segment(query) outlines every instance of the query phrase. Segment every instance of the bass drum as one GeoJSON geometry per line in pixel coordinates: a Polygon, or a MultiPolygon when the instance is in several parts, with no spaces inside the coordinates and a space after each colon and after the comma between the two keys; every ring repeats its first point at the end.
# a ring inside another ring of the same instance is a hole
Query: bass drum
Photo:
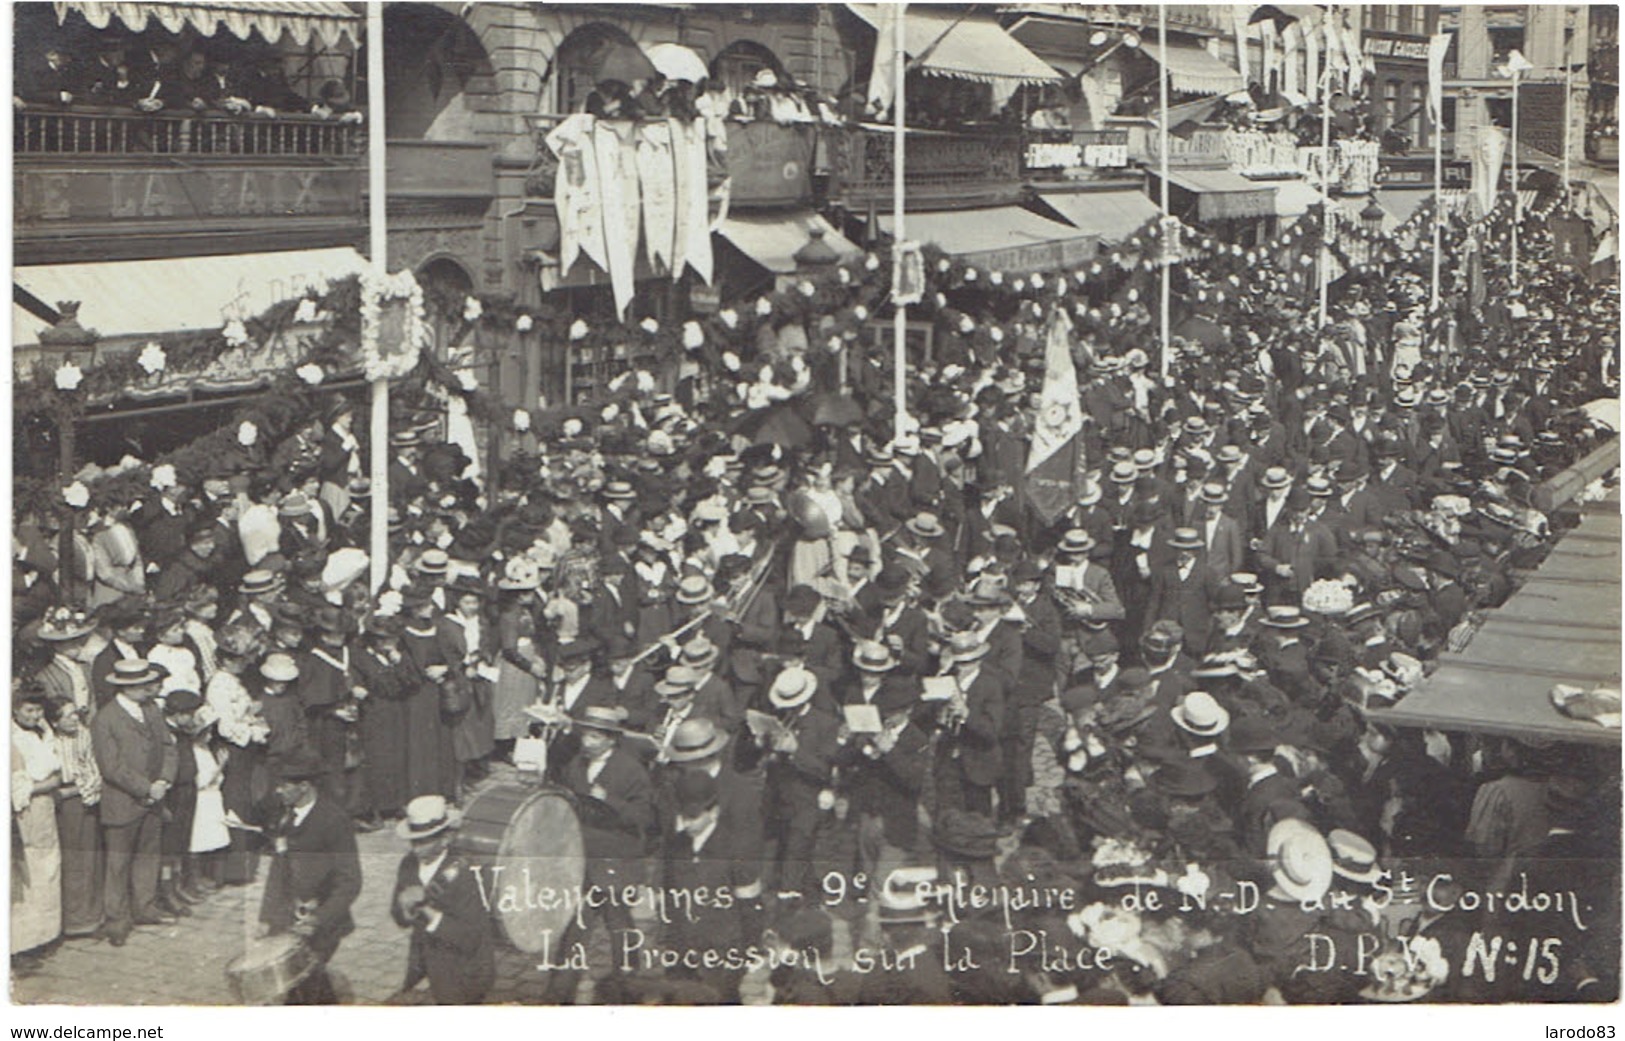
{"type": "Polygon", "coordinates": [[[557,787],[509,780],[478,795],[467,808],[454,846],[476,869],[481,892],[508,942],[523,953],[541,952],[550,932],[554,950],[575,914],[575,902],[585,876],[585,853],[582,832],[570,795],[557,787]]]}
{"type": "Polygon", "coordinates": [[[229,963],[225,971],[237,1001],[242,1005],[261,1006],[278,1004],[296,986],[311,975],[319,964],[313,952],[297,937],[285,933],[251,941],[243,954],[229,963]]]}

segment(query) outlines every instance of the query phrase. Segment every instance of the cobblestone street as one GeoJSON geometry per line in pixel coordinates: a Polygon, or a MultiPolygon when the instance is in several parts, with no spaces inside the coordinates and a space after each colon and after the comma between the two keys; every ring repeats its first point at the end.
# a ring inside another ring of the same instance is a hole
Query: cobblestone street
{"type": "MultiPolygon", "coordinates": [[[[105,1005],[230,1005],[235,999],[224,971],[255,931],[267,864],[263,859],[254,885],[223,889],[192,909],[193,915],[172,926],[136,928],[122,949],[97,938],[62,941],[34,972],[12,978],[12,1001],[21,1004],[105,1005]]],[[[409,933],[395,925],[388,907],[398,863],[406,847],[390,827],[358,836],[363,878],[362,892],[352,909],[357,930],[344,940],[329,967],[336,987],[345,1004],[417,1003],[429,1000],[425,983],[409,996],[397,995],[405,973],[409,933]]],[[[492,1003],[541,1004],[558,1002],[547,994],[547,974],[537,970],[538,957],[498,944],[497,981],[488,1000],[492,1003]]],[[[612,961],[608,934],[600,927],[589,935],[589,963],[601,974],[612,961]]],[[[746,1004],[768,1002],[765,971],[748,977],[741,991],[746,1004]]],[[[576,1003],[591,1003],[593,987],[591,973],[578,984],[576,1003]]],[[[501,767],[480,789],[511,775],[501,767]]],[[[844,923],[836,922],[838,945],[844,937],[844,923]]]]}

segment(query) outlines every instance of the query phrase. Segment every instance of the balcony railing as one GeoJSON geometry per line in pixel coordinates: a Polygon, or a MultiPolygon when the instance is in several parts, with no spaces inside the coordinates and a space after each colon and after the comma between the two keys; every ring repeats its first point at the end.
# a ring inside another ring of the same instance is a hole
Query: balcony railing
{"type": "Polygon", "coordinates": [[[359,157],[365,153],[364,131],[360,125],[312,116],[242,117],[172,113],[143,114],[122,110],[24,111],[15,113],[14,148],[17,155],[98,155],[143,156],[163,155],[359,157]]]}
{"type": "MultiPolygon", "coordinates": [[[[911,201],[952,205],[998,204],[1020,198],[1025,139],[1019,132],[961,133],[909,130],[905,139],[904,187],[911,201]]],[[[893,137],[889,128],[863,126],[832,135],[836,145],[834,152],[835,181],[839,193],[850,205],[891,199],[893,168],[893,137]]]]}

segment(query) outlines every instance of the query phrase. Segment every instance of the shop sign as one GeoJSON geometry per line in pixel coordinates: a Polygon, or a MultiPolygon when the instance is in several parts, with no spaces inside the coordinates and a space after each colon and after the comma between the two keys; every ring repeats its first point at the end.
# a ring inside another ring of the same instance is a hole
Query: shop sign
{"type": "Polygon", "coordinates": [[[38,169],[22,166],[15,173],[16,220],[20,225],[71,222],[207,219],[212,218],[353,215],[361,211],[362,169],[271,168],[197,169],[38,169]]]}

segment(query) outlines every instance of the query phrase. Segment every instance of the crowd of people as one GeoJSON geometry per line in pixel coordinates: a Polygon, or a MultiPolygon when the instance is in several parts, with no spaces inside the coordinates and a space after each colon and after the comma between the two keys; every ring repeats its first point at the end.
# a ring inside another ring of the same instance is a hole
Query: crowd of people
{"type": "MultiPolygon", "coordinates": [[[[328,959],[355,925],[349,909],[364,882],[354,835],[392,826],[412,847],[395,880],[394,921],[414,931],[408,986],[426,978],[437,1001],[478,1003],[492,986],[493,932],[456,839],[458,810],[526,765],[576,800],[586,843],[585,882],[731,894],[663,926],[668,950],[820,951],[835,982],[781,963],[771,978],[778,1002],[1343,1002],[1387,995],[1368,973],[1312,971],[1315,937],[1431,940],[1434,957],[1403,959],[1392,992],[1441,1000],[1610,1000],[1618,993],[1618,766],[1565,745],[1385,727],[1367,713],[1397,703],[1538,565],[1575,512],[1536,510],[1532,490],[1611,436],[1576,406],[1617,392],[1618,287],[1592,284],[1530,237],[1521,289],[1473,313],[1455,344],[1423,325],[1416,280],[1378,274],[1338,305],[1335,333],[1313,332],[1313,305],[1271,291],[1266,306],[1204,306],[1166,381],[1143,346],[1077,341],[1085,475],[1058,516],[1040,514],[1023,485],[1043,363],[974,333],[978,316],[943,310],[934,359],[916,359],[911,418],[898,434],[883,389],[833,425],[788,391],[774,408],[809,412],[790,444],[738,432],[747,397],[622,381],[626,402],[537,431],[536,451],[494,490],[467,476],[468,456],[404,417],[391,435],[388,503],[374,502],[353,405],[337,398],[264,466],[223,466],[192,486],[156,471],[149,499],[99,505],[66,533],[57,515],[22,515],[14,529],[13,952],[45,958],[61,938],[99,937],[114,945],[270,868],[262,920],[328,959]],[[1562,937],[1549,983],[1462,971],[1469,936],[1488,928],[1562,937]],[[1517,886],[1579,892],[1576,918],[1495,919],[1459,895],[1517,886]],[[966,885],[1066,889],[1070,910],[969,906],[951,897],[966,885]],[[368,592],[367,517],[388,508],[391,557],[383,590],[368,592]],[[855,950],[882,951],[908,971],[863,972],[833,960],[838,920],[855,950]],[[1110,951],[1116,958],[1022,960],[1011,945],[1043,932],[1052,946],[1110,951]],[[1264,901],[1255,911],[1215,897],[1249,885],[1264,901]],[[975,955],[943,968],[940,945],[975,955]]],[[[746,964],[697,956],[662,972],[600,966],[599,1000],[737,1001],[746,964]]],[[[614,905],[586,922],[619,938],[654,926],[614,905]]],[[[569,1001],[575,990],[542,978],[535,999],[569,1001]]],[[[333,1000],[319,971],[293,999],[333,1000]]]]}
{"type": "Polygon", "coordinates": [[[321,83],[314,97],[304,97],[289,84],[282,54],[270,46],[253,47],[233,41],[182,37],[158,31],[133,33],[108,28],[79,41],[57,31],[18,37],[13,106],[20,111],[120,111],[147,114],[269,117],[306,114],[353,123],[362,120],[343,81],[334,79],[321,83]]]}

